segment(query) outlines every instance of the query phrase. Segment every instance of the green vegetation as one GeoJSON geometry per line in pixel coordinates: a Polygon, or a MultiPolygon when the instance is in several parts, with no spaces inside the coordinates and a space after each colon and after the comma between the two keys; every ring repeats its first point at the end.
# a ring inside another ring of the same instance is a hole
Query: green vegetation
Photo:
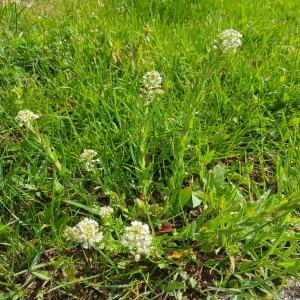
{"type": "Polygon", "coordinates": [[[40,0],[29,6],[13,3],[0,6],[0,231],[0,299],[218,299],[227,295],[233,299],[279,299],[279,293],[289,277],[300,279],[299,239],[300,175],[299,126],[300,122],[299,23],[300,2],[296,0],[237,1],[231,0],[126,0],[47,1],[40,0]],[[150,255],[137,259],[121,242],[126,227],[136,220],[148,224],[153,239],[150,255]],[[96,220],[104,235],[100,245],[87,249],[65,238],[64,229],[75,225],[85,218],[96,220]],[[219,33],[231,27],[242,34],[242,44],[235,53],[223,53],[213,45],[219,33]],[[157,70],[163,79],[160,93],[149,100],[143,89],[143,75],[152,70],[157,70]],[[17,114],[26,108],[40,117],[24,126],[20,126],[17,114]],[[94,167],[88,168],[80,158],[86,148],[96,151],[94,167]],[[114,211],[110,218],[101,218],[99,208],[110,205],[114,211]]]}

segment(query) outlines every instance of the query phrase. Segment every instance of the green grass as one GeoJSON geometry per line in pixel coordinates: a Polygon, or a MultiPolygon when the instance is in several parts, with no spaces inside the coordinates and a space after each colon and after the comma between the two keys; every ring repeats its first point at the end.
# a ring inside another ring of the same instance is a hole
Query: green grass
{"type": "Polygon", "coordinates": [[[300,163],[299,140],[300,109],[299,0],[238,1],[230,0],[124,0],[48,1],[40,0],[28,8],[14,4],[0,7],[0,239],[0,299],[217,299],[222,295],[229,295],[233,299],[279,299],[279,293],[289,277],[300,279],[299,247],[300,163]],[[133,220],[139,220],[150,225],[154,248],[150,257],[136,262],[121,245],[122,230],[133,220]],[[65,240],[63,236],[64,227],[76,225],[84,216],[97,220],[108,239],[101,248],[86,250],[65,240]],[[140,90],[143,75],[152,69],[162,73],[164,95],[159,97],[146,109],[140,90]],[[211,47],[218,33],[228,28],[234,28],[243,34],[243,44],[235,54],[223,55],[211,47]],[[43,142],[30,130],[19,126],[14,118],[21,109],[29,109],[42,116],[33,125],[43,142]],[[97,150],[101,164],[92,172],[85,172],[78,158],[85,148],[97,150]],[[114,209],[114,219],[108,224],[103,223],[94,208],[110,204],[114,209]],[[165,234],[159,231],[170,224],[174,227],[165,234]]]}

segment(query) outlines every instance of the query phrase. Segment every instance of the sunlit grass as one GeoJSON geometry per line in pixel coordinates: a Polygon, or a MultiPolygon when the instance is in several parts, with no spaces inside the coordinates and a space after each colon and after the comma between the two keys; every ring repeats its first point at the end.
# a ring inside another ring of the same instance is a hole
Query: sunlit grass
{"type": "Polygon", "coordinates": [[[234,299],[278,299],[280,291],[290,276],[299,280],[299,207],[300,201],[299,114],[299,14],[300,4],[297,0],[243,1],[134,0],[122,1],[40,1],[29,7],[12,4],[0,6],[0,156],[0,299],[67,299],[73,296],[79,299],[214,299],[227,295],[234,299]],[[66,228],[75,226],[85,218],[96,221],[103,236],[94,243],[84,237],[67,240],[64,234],[66,228]],[[149,225],[152,238],[147,237],[147,250],[136,253],[136,242],[124,243],[124,233],[133,220],[149,225]],[[241,43],[234,53],[225,53],[213,47],[220,32],[231,27],[242,34],[241,43]],[[20,124],[19,111],[30,110],[39,117],[20,124]],[[113,214],[105,219],[100,209],[107,206],[113,207],[113,214]],[[152,88],[146,74],[155,74],[152,88]],[[87,149],[93,157],[83,156],[87,149]]]}

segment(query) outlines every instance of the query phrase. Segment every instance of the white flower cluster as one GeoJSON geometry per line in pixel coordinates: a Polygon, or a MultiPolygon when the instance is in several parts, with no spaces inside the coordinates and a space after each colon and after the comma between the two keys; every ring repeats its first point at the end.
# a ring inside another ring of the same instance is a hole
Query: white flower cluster
{"type": "Polygon", "coordinates": [[[95,245],[101,241],[103,237],[103,232],[99,231],[99,227],[98,223],[94,220],[87,218],[85,218],[76,225],[77,226],[71,227],[67,227],[64,232],[64,237],[68,240],[75,242],[77,242],[83,244],[83,248],[88,249],[95,246],[95,245]]]}
{"type": "Polygon", "coordinates": [[[138,221],[133,221],[132,223],[131,221],[131,226],[125,228],[125,232],[122,238],[122,244],[126,247],[127,247],[132,251],[135,253],[135,260],[137,261],[140,259],[141,255],[148,255],[150,252],[150,247],[152,242],[152,238],[150,234],[149,226],[148,225],[138,221]]]}
{"type": "Polygon", "coordinates": [[[88,171],[90,171],[94,169],[96,164],[97,164],[101,161],[98,159],[94,159],[97,155],[98,154],[96,151],[89,149],[85,149],[82,154],[81,153],[80,159],[83,164],[85,169],[88,171]]]}
{"type": "Polygon", "coordinates": [[[99,211],[99,215],[103,218],[110,216],[114,212],[112,207],[108,206],[104,206],[100,208],[99,211]]]}
{"type": "Polygon", "coordinates": [[[148,71],[143,77],[141,92],[145,95],[150,99],[151,99],[156,95],[162,94],[163,93],[162,86],[162,77],[158,71],[148,71]]]}
{"type": "Polygon", "coordinates": [[[241,46],[242,44],[241,37],[242,39],[242,34],[237,31],[233,29],[226,29],[218,35],[217,39],[215,42],[215,47],[217,47],[224,53],[235,53],[237,48],[241,46]]]}
{"type": "Polygon", "coordinates": [[[28,127],[32,125],[30,124],[35,120],[39,118],[40,116],[27,109],[25,110],[23,110],[19,111],[16,117],[16,121],[20,123],[20,125],[24,125],[28,127]]]}

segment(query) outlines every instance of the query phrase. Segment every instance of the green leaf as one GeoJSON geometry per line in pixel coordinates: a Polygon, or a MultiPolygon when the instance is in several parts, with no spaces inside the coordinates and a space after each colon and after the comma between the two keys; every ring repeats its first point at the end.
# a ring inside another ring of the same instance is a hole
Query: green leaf
{"type": "Polygon", "coordinates": [[[86,205],[79,203],[69,200],[65,200],[64,202],[70,205],[72,205],[79,208],[83,209],[93,214],[99,214],[98,210],[95,208],[86,206],[86,205]]]}
{"type": "Polygon", "coordinates": [[[48,281],[52,279],[52,277],[49,273],[49,272],[44,271],[40,270],[34,270],[36,271],[31,271],[32,274],[37,277],[41,279],[46,281],[46,280],[48,281]]]}
{"type": "Polygon", "coordinates": [[[257,202],[262,202],[266,200],[269,196],[271,192],[271,190],[268,190],[262,194],[257,200],[257,202]]]}
{"type": "Polygon", "coordinates": [[[224,166],[220,165],[216,165],[211,172],[211,182],[213,186],[217,189],[222,187],[224,185],[225,181],[225,170],[224,166]]]}
{"type": "Polygon", "coordinates": [[[293,259],[295,260],[290,260],[282,262],[281,262],[278,264],[282,266],[290,272],[293,272],[298,273],[300,269],[300,260],[298,259],[293,259]]]}
{"type": "Polygon", "coordinates": [[[300,122],[300,118],[299,117],[295,117],[291,119],[289,123],[289,125],[297,127],[299,127],[300,122]]]}
{"type": "Polygon", "coordinates": [[[176,290],[184,289],[186,287],[184,283],[180,282],[170,282],[164,289],[165,292],[168,292],[176,290]]]}
{"type": "Polygon", "coordinates": [[[198,283],[197,280],[192,277],[190,277],[189,280],[189,284],[192,288],[196,288],[198,283]]]}
{"type": "Polygon", "coordinates": [[[190,200],[192,196],[192,191],[189,187],[185,187],[187,188],[182,189],[179,195],[179,205],[178,209],[182,208],[187,205],[190,200]]]}
{"type": "Polygon", "coordinates": [[[192,192],[192,206],[193,208],[198,207],[201,203],[202,201],[196,196],[194,192],[192,192]]]}

